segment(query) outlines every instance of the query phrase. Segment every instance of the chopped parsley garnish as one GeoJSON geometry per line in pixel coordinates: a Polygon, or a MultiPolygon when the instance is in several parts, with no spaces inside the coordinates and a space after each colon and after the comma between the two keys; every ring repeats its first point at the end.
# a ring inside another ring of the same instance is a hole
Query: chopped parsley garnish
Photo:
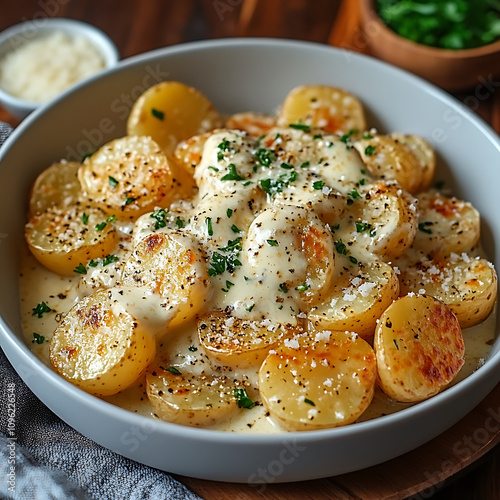
{"type": "Polygon", "coordinates": [[[253,304],[249,305],[246,309],[246,311],[251,312],[255,306],[254,302],[253,304]]]}
{"type": "Polygon", "coordinates": [[[305,132],[310,132],[312,127],[303,123],[296,123],[294,124],[289,124],[289,127],[294,129],[301,130],[305,132]]]}
{"type": "Polygon", "coordinates": [[[362,199],[362,197],[359,192],[358,192],[356,188],[353,188],[348,194],[353,200],[356,199],[362,199]]]}
{"type": "Polygon", "coordinates": [[[83,162],[88,158],[92,156],[95,151],[91,151],[93,152],[89,152],[83,155],[81,159],[81,163],[85,163],[83,162]]]}
{"type": "Polygon", "coordinates": [[[221,290],[227,293],[232,286],[234,286],[234,283],[233,283],[228,280],[226,280],[226,287],[221,290]]]}
{"type": "Polygon", "coordinates": [[[164,370],[167,371],[171,373],[176,375],[180,375],[181,373],[177,368],[173,367],[168,367],[164,370]]]}
{"type": "Polygon", "coordinates": [[[232,163],[228,165],[228,167],[229,173],[221,177],[221,180],[226,181],[240,181],[245,180],[245,178],[240,176],[236,170],[236,166],[232,163]]]}
{"type": "Polygon", "coordinates": [[[218,145],[219,153],[218,151],[217,157],[218,161],[220,161],[224,159],[224,152],[226,151],[230,151],[231,149],[231,145],[229,141],[228,140],[224,140],[218,145]]]}
{"type": "Polygon", "coordinates": [[[134,202],[137,199],[133,197],[127,197],[124,201],[124,206],[127,206],[134,202]]]}
{"type": "Polygon", "coordinates": [[[207,228],[207,232],[209,236],[213,236],[213,232],[212,221],[211,217],[207,217],[205,221],[206,223],[207,228]]]}
{"type": "Polygon", "coordinates": [[[359,185],[363,186],[364,184],[365,186],[366,181],[365,177],[364,179],[363,177],[361,180],[360,178],[359,185]]]}
{"type": "Polygon", "coordinates": [[[300,168],[308,168],[310,165],[310,161],[304,161],[300,166],[300,168]]]}
{"type": "Polygon", "coordinates": [[[232,216],[233,212],[233,210],[229,208],[228,208],[226,212],[228,218],[230,218],[232,216]]]}
{"type": "Polygon", "coordinates": [[[160,209],[156,211],[154,211],[151,215],[150,213],[150,217],[155,219],[155,224],[154,229],[157,230],[166,226],[166,221],[167,211],[164,209],[160,209]]]}
{"type": "Polygon", "coordinates": [[[234,391],[234,396],[237,400],[239,409],[240,408],[244,408],[249,409],[254,408],[255,404],[249,396],[244,388],[235,388],[234,391]]]}
{"type": "Polygon", "coordinates": [[[87,274],[87,270],[85,266],[81,263],[78,264],[78,265],[73,271],[78,274],[87,274]]]}
{"type": "Polygon", "coordinates": [[[340,239],[334,243],[336,249],[339,254],[343,255],[347,255],[347,248],[345,244],[343,243],[341,239],[340,239]]]}
{"type": "Polygon", "coordinates": [[[374,136],[369,133],[370,132],[365,132],[362,137],[364,139],[372,139],[373,137],[374,136]]]}
{"type": "Polygon", "coordinates": [[[183,228],[185,225],[184,221],[178,216],[177,215],[175,222],[176,226],[179,228],[183,228]]]}
{"type": "Polygon", "coordinates": [[[109,184],[113,189],[117,186],[119,182],[114,177],[110,176],[108,176],[108,180],[109,184]]]}
{"type": "Polygon", "coordinates": [[[281,168],[288,170],[292,170],[293,168],[293,166],[285,162],[282,162],[280,165],[281,168]]]}
{"type": "Polygon", "coordinates": [[[31,342],[35,343],[36,342],[38,344],[43,344],[43,343],[45,340],[45,336],[41,335],[37,333],[33,332],[33,334],[34,340],[31,342]]]}
{"type": "Polygon", "coordinates": [[[103,260],[103,266],[106,266],[114,262],[120,261],[118,260],[120,259],[116,256],[112,254],[108,254],[103,260]]]}
{"type": "Polygon", "coordinates": [[[306,399],[305,397],[304,402],[312,406],[316,406],[314,402],[311,400],[307,398],[306,399]]]}
{"type": "Polygon", "coordinates": [[[288,292],[288,288],[285,283],[281,283],[279,286],[280,291],[284,293],[287,293],[288,292]]]}
{"type": "Polygon", "coordinates": [[[376,146],[372,145],[368,145],[365,149],[365,154],[370,156],[374,154],[376,150],[376,146]]]}
{"type": "Polygon", "coordinates": [[[278,241],[272,239],[269,239],[267,240],[266,241],[269,246],[277,247],[279,245],[278,241]]]}
{"type": "Polygon", "coordinates": [[[38,318],[42,318],[43,314],[46,313],[51,312],[52,310],[46,303],[42,301],[42,302],[38,304],[34,309],[33,307],[33,311],[32,316],[37,316],[38,318]]]}
{"type": "Polygon", "coordinates": [[[83,213],[81,218],[83,223],[86,224],[88,224],[89,219],[89,215],[85,213],[83,213]]]}
{"type": "Polygon", "coordinates": [[[376,235],[376,229],[374,228],[372,229],[371,229],[369,233],[370,237],[375,237],[376,235]]]}
{"type": "Polygon", "coordinates": [[[156,118],[160,120],[164,120],[164,112],[161,111],[154,108],[151,109],[151,114],[156,118]]]}
{"type": "Polygon", "coordinates": [[[369,223],[361,222],[357,222],[355,223],[357,232],[360,233],[368,230],[373,226],[369,223]]]}
{"type": "Polygon", "coordinates": [[[353,135],[359,133],[359,130],[355,129],[351,129],[351,130],[346,133],[347,134],[342,135],[340,139],[343,143],[347,144],[352,136],[353,135]]]}
{"type": "Polygon", "coordinates": [[[304,285],[300,285],[295,288],[296,290],[301,291],[305,291],[309,289],[309,286],[306,284],[302,284],[304,285]]]}
{"type": "Polygon", "coordinates": [[[95,224],[95,228],[99,231],[103,230],[106,227],[107,223],[108,222],[104,222],[100,223],[96,225],[95,224]]]}
{"type": "Polygon", "coordinates": [[[241,231],[237,226],[233,224],[231,227],[231,230],[236,233],[242,232],[241,231]]]}
{"type": "Polygon", "coordinates": [[[269,167],[271,164],[276,158],[274,151],[264,148],[258,148],[255,154],[257,160],[260,164],[261,166],[265,167],[269,167]]]}
{"type": "Polygon", "coordinates": [[[93,259],[89,261],[88,266],[91,267],[97,267],[99,263],[97,259],[93,259]]]}
{"type": "Polygon", "coordinates": [[[331,230],[333,230],[334,231],[339,229],[340,228],[340,224],[338,224],[330,226],[331,230]]]}
{"type": "Polygon", "coordinates": [[[241,238],[237,238],[237,239],[229,241],[227,246],[219,248],[219,251],[214,252],[209,262],[208,275],[213,276],[224,273],[226,270],[231,273],[234,272],[235,267],[243,265],[238,259],[238,256],[242,249],[241,244],[241,238]]]}
{"type": "Polygon", "coordinates": [[[316,134],[314,134],[313,137],[314,140],[319,139],[320,139],[322,138],[322,134],[318,133],[316,134]]]}
{"type": "Polygon", "coordinates": [[[316,190],[320,190],[324,187],[325,183],[324,181],[320,180],[319,181],[315,181],[313,184],[313,188],[316,190]]]}
{"type": "Polygon", "coordinates": [[[432,222],[421,222],[420,224],[419,222],[418,229],[421,231],[428,234],[432,234],[432,230],[426,226],[432,225],[432,222]]]}
{"type": "Polygon", "coordinates": [[[272,196],[277,193],[282,192],[284,188],[288,186],[292,182],[296,180],[298,175],[296,171],[292,171],[289,175],[285,174],[281,174],[277,179],[268,178],[260,180],[260,185],[267,194],[272,196]]]}
{"type": "Polygon", "coordinates": [[[192,346],[189,346],[188,350],[191,352],[195,352],[199,349],[195,346],[191,345],[192,346]]]}
{"type": "Polygon", "coordinates": [[[349,259],[353,264],[357,264],[358,262],[358,261],[355,257],[351,256],[350,255],[349,259]]]}
{"type": "Polygon", "coordinates": [[[208,169],[210,169],[216,172],[219,172],[219,169],[217,167],[213,166],[209,166],[208,169]]]}

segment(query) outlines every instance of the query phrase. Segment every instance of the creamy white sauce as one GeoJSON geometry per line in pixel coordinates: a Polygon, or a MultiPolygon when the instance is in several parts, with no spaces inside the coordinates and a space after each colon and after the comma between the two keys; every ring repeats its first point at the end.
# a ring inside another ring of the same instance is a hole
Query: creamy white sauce
{"type": "MultiPolygon", "coordinates": [[[[260,145],[243,133],[227,132],[216,133],[207,140],[202,160],[194,174],[200,188],[199,197],[191,203],[177,203],[166,216],[164,228],[155,229],[155,219],[146,213],[135,224],[131,243],[127,237],[115,251],[119,262],[88,268],[87,275],[68,278],[57,276],[45,269],[26,251],[21,272],[21,303],[25,336],[35,354],[49,366],[49,345],[52,334],[63,316],[77,301],[101,287],[109,288],[119,302],[152,333],[158,334],[176,313],[175,297],[165,308],[165,300],[148,287],[123,287],[117,292],[122,268],[134,245],[150,234],[175,230],[194,236],[208,257],[208,269],[214,269],[213,258],[216,253],[231,258],[231,268],[212,273],[205,307],[207,311],[229,308],[234,316],[252,320],[266,319],[273,323],[295,324],[306,316],[308,304],[303,293],[318,293],[336,278],[334,240],[353,241],[357,259],[369,264],[379,258],[369,251],[369,246],[356,241],[356,231],[341,218],[346,200],[361,178],[373,183],[356,151],[332,135],[316,140],[309,134],[287,129],[274,141],[281,145],[279,156],[267,165],[256,167],[255,156],[260,145]],[[328,249],[326,271],[322,281],[309,277],[303,242],[298,236],[298,227],[313,229],[328,249]],[[42,300],[52,309],[39,318],[31,312],[42,300]],[[46,338],[40,345],[34,339],[34,333],[46,338]],[[334,219],[325,221],[325,214],[334,219]]],[[[217,373],[222,368],[207,355],[199,344],[195,320],[190,320],[158,340],[158,354],[168,353],[171,364],[184,373],[217,373]]],[[[234,379],[247,379],[256,402],[254,409],[241,409],[211,428],[234,432],[282,432],[270,418],[258,395],[258,368],[226,369],[234,379]]],[[[493,313],[485,323],[464,331],[466,347],[466,362],[455,382],[471,374],[488,354],[495,335],[495,321],[493,313]]],[[[146,393],[142,376],[131,388],[104,399],[133,412],[155,417],[146,393]]],[[[359,420],[366,420],[397,411],[408,406],[391,400],[377,389],[373,402],[359,420]]],[[[130,227],[123,227],[123,234],[130,234],[130,227]]]]}

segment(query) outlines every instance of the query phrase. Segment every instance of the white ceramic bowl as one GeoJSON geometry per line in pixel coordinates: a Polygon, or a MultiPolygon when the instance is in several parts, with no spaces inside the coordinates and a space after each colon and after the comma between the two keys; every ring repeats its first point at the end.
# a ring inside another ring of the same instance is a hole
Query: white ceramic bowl
{"type": "Polygon", "coordinates": [[[500,338],[493,344],[492,353],[483,366],[468,378],[433,398],[401,412],[374,420],[329,430],[279,435],[253,435],[233,434],[183,427],[142,417],[111,405],[72,386],[34,357],[22,339],[18,295],[18,251],[22,242],[28,190],[38,173],[53,161],[63,157],[74,159],[106,141],[124,134],[127,114],[133,101],[149,86],[163,79],[178,80],[200,88],[223,113],[250,110],[273,112],[291,88],[301,84],[328,84],[349,89],[365,103],[370,123],[385,131],[397,131],[420,134],[436,146],[439,157],[439,178],[449,177],[457,195],[473,202],[482,214],[483,239],[488,258],[500,264],[500,218],[497,211],[500,180],[500,140],[491,128],[461,104],[442,91],[418,78],[374,59],[313,43],[258,39],[234,39],[192,43],[163,49],[136,57],[74,89],[42,110],[36,111],[16,130],[1,150],[0,217],[0,315],[1,344],[10,361],[34,393],[60,417],[82,433],[108,448],[137,461],[174,473],[208,479],[254,483],[260,481],[296,481],[330,476],[364,468],[388,460],[413,449],[445,431],[478,404],[498,382],[500,377],[500,338]]]}
{"type": "MultiPolygon", "coordinates": [[[[0,33],[0,59],[23,44],[47,35],[55,31],[62,32],[71,36],[82,36],[89,40],[100,52],[103,56],[106,68],[115,65],[119,59],[117,48],[108,36],[100,30],[89,24],[71,19],[53,18],[41,18],[24,22],[10,27],[0,33]]],[[[0,101],[5,109],[16,118],[22,119],[44,103],[29,101],[12,95],[0,87],[0,101]]]]}

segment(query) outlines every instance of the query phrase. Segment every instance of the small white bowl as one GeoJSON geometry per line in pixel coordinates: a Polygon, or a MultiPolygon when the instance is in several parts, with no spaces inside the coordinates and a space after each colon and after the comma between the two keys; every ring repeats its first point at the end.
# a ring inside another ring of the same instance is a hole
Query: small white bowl
{"type": "MultiPolygon", "coordinates": [[[[117,48],[107,35],[92,25],[71,19],[53,18],[44,18],[27,21],[10,27],[0,33],[0,60],[10,52],[19,48],[24,44],[55,32],[61,32],[73,37],[78,36],[84,37],[96,47],[102,55],[105,63],[105,69],[113,66],[119,61],[119,54],[117,48]]],[[[3,107],[12,115],[20,120],[45,103],[26,100],[12,95],[0,87],[0,101],[3,107]]]]}

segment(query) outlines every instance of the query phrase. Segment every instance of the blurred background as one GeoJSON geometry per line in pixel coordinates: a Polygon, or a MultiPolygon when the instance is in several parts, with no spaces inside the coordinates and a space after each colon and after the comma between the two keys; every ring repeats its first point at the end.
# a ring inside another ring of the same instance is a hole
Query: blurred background
{"type": "MultiPolygon", "coordinates": [[[[116,45],[122,59],[158,48],[189,41],[240,36],[289,38],[318,42],[364,53],[372,52],[369,39],[364,36],[361,10],[364,0],[186,0],[108,0],[101,2],[90,0],[16,0],[16,2],[3,2],[0,18],[0,31],[24,21],[42,24],[44,19],[52,17],[63,17],[87,22],[104,31],[116,45]]],[[[446,481],[440,488],[414,498],[500,500],[500,454],[498,446],[456,475],[446,481]]],[[[454,95],[493,126],[496,131],[500,131],[500,83],[487,70],[475,83],[464,89],[447,89],[454,95]]],[[[217,498],[208,482],[186,480],[187,484],[205,498],[217,498]]],[[[314,482],[299,489],[303,498],[328,498],[315,495],[315,488],[321,488],[324,494],[324,482],[314,482]],[[308,490],[311,496],[303,496],[308,490]]],[[[240,498],[289,498],[270,488],[262,497],[257,490],[248,490],[240,498]]],[[[0,119],[15,126],[20,122],[0,106],[0,119]]],[[[359,498],[352,495],[341,498],[359,498]]],[[[465,3],[475,4],[477,0],[465,3]]]]}

